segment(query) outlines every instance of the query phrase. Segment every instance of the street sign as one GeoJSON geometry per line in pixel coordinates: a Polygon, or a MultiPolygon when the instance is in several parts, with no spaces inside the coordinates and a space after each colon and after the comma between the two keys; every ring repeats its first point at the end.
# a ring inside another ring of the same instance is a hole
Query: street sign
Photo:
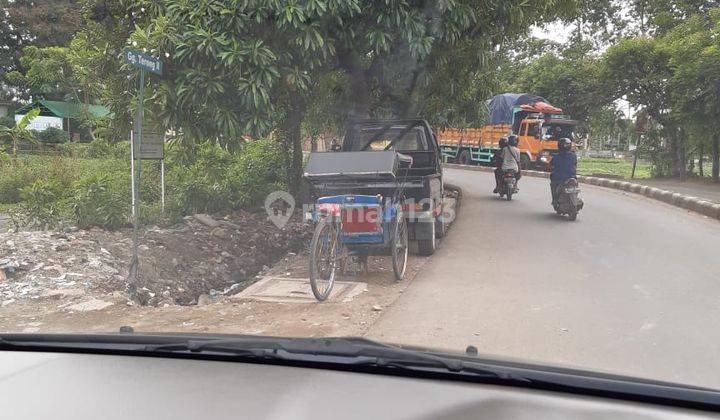
{"type": "Polygon", "coordinates": [[[162,76],[163,68],[163,62],[159,59],[135,50],[125,49],[123,55],[124,61],[142,70],[148,71],[162,76]]]}
{"type": "Polygon", "coordinates": [[[137,141],[140,137],[136,127],[133,133],[134,147],[134,159],[152,159],[156,160],[160,159],[164,159],[164,132],[155,129],[149,126],[143,125],[142,130],[142,141],[139,148],[137,144],[137,141]]]}

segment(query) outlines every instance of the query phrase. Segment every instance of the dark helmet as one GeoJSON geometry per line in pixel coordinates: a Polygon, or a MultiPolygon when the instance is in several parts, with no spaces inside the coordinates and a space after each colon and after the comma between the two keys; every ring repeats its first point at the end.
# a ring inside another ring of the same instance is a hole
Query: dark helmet
{"type": "Polygon", "coordinates": [[[508,145],[508,138],[506,137],[502,137],[499,142],[499,147],[502,148],[508,145]]]}
{"type": "Polygon", "coordinates": [[[572,142],[569,138],[563,138],[558,141],[558,149],[561,151],[569,151],[571,150],[572,142]]]}
{"type": "Polygon", "coordinates": [[[515,148],[518,144],[518,136],[513,134],[513,135],[508,136],[508,142],[510,146],[515,146],[515,148]]]}

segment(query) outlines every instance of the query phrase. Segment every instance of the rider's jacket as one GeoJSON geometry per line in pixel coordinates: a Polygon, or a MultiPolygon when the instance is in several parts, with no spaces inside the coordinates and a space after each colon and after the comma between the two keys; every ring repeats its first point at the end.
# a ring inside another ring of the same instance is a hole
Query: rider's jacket
{"type": "Polygon", "coordinates": [[[551,179],[552,182],[562,182],[569,178],[576,176],[577,158],[574,152],[570,151],[562,151],[554,156],[551,162],[552,166],[551,179]]]}

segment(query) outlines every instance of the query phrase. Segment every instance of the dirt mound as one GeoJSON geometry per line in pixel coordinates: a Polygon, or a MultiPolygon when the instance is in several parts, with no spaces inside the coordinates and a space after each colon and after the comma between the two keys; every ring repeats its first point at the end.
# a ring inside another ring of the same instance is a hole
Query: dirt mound
{"type": "MultiPolygon", "coordinates": [[[[188,216],[181,223],[167,228],[151,227],[140,232],[140,267],[138,285],[139,298],[142,303],[156,306],[178,304],[185,305],[207,303],[222,294],[232,294],[252,283],[256,275],[291,251],[297,252],[305,247],[311,235],[309,228],[297,216],[281,229],[269,222],[265,213],[238,212],[222,217],[203,215],[188,216]]],[[[3,235],[0,245],[0,302],[7,306],[17,299],[36,299],[60,293],[83,294],[105,294],[126,290],[129,263],[132,253],[132,231],[128,229],[115,232],[93,229],[65,232],[22,232],[3,235]]]]}

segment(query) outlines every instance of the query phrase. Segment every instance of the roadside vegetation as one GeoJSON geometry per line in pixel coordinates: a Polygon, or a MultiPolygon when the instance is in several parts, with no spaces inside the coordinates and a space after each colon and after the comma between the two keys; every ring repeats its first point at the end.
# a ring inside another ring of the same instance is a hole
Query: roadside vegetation
{"type": "MultiPolygon", "coordinates": [[[[164,223],[192,213],[254,208],[268,190],[283,187],[298,195],[304,150],[338,129],[350,118],[424,116],[434,127],[481,127],[488,118],[482,103],[497,92],[526,92],[543,96],[578,120],[578,131],[592,150],[628,150],[637,143],[641,159],[636,177],[671,176],[683,179],[702,170],[717,182],[720,170],[718,119],[720,112],[720,10],[711,1],[565,0],[490,2],[432,2],[433,7],[414,2],[341,0],[236,2],[229,0],[211,0],[203,2],[124,0],[36,0],[5,3],[0,24],[0,103],[16,108],[30,100],[44,99],[104,105],[112,112],[101,120],[85,114],[73,122],[82,135],[80,145],[59,129],[36,133],[7,116],[0,119],[0,205],[18,223],[53,226],[61,223],[116,228],[126,224],[130,203],[128,142],[136,102],[138,71],[121,60],[124,48],[140,49],[165,61],[166,72],[161,78],[150,74],[146,81],[145,121],[177,134],[167,153],[167,201],[164,213],[159,210],[159,173],[156,161],[144,164],[141,217],[148,223],[164,223]],[[530,28],[556,21],[574,29],[564,44],[532,37],[530,28]],[[68,18],[59,21],[47,15],[46,9],[68,18]]],[[[629,177],[631,164],[624,160],[582,159],[579,172],[629,177]]]]}
{"type": "MultiPolygon", "coordinates": [[[[631,179],[633,161],[617,158],[597,158],[583,157],[578,160],[578,166],[577,170],[579,175],[609,177],[631,179]]],[[[652,177],[652,165],[643,161],[638,161],[635,173],[635,179],[642,179],[652,177]]]]}
{"type": "MultiPolygon", "coordinates": [[[[125,142],[110,144],[100,139],[86,145],[69,144],[61,155],[22,155],[14,162],[6,156],[0,168],[0,209],[10,215],[12,223],[19,227],[49,228],[68,223],[83,228],[94,226],[116,229],[127,225],[131,209],[129,143],[125,142]]],[[[275,169],[287,166],[289,155],[277,142],[270,140],[259,140],[248,144],[241,150],[231,153],[216,144],[206,142],[189,151],[185,148],[170,146],[166,157],[166,211],[161,210],[160,168],[158,162],[144,161],[141,189],[141,219],[148,224],[164,224],[173,222],[188,214],[240,210],[255,210],[270,191],[287,188],[285,173],[275,169]]]]}

